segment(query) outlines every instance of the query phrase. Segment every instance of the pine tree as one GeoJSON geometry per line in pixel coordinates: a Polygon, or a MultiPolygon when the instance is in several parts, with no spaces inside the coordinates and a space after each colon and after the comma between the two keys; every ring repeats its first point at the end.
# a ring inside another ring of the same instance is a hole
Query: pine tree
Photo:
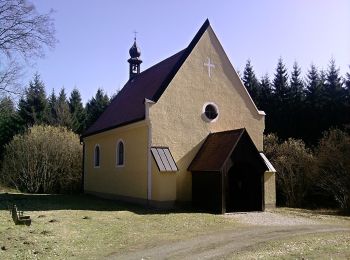
{"type": "Polygon", "coordinates": [[[331,100],[336,101],[340,101],[343,95],[342,80],[339,74],[339,70],[336,66],[335,61],[334,59],[331,59],[329,67],[326,76],[327,77],[326,82],[326,89],[327,97],[331,100]]]}
{"type": "Polygon", "coordinates": [[[311,66],[306,77],[305,93],[306,97],[306,102],[310,104],[310,105],[315,103],[314,102],[318,99],[318,96],[320,92],[320,86],[321,86],[318,72],[316,66],[313,64],[311,64],[311,66]]]}
{"type": "Polygon", "coordinates": [[[25,97],[21,98],[19,102],[19,115],[25,125],[30,126],[36,124],[41,124],[46,122],[46,112],[47,103],[44,83],[42,82],[38,73],[34,75],[33,81],[30,81],[29,86],[25,92],[25,97]]]}
{"type": "MultiPolygon", "coordinates": [[[[350,72],[346,73],[346,76],[344,81],[345,89],[346,108],[346,116],[347,114],[346,123],[346,127],[349,131],[350,129],[350,73],[348,73],[350,72]]],[[[349,67],[350,69],[350,66],[349,67]]]]}
{"type": "Polygon", "coordinates": [[[69,106],[70,112],[72,116],[72,128],[75,133],[82,134],[82,133],[85,128],[85,111],[83,107],[82,101],[80,93],[78,89],[74,88],[69,99],[69,106]]]}
{"type": "Polygon", "coordinates": [[[325,87],[326,77],[325,72],[321,70],[319,74],[316,67],[316,66],[312,64],[308,73],[306,77],[305,92],[305,101],[307,105],[310,109],[320,111],[325,105],[325,87]]]}
{"type": "MultiPolygon", "coordinates": [[[[347,105],[350,106],[350,73],[348,72],[347,71],[344,81],[344,83],[346,95],[347,105]]],[[[350,66],[349,67],[350,69],[350,66]]]]}
{"type": "Polygon", "coordinates": [[[16,112],[15,106],[11,98],[6,96],[0,99],[0,163],[2,162],[1,161],[4,149],[3,149],[5,144],[6,144],[12,139],[15,134],[19,133],[22,129],[19,118],[16,112]]]}
{"type": "Polygon", "coordinates": [[[57,119],[58,125],[67,127],[69,129],[73,128],[72,127],[72,121],[71,114],[69,108],[69,106],[64,88],[62,88],[60,92],[57,100],[57,104],[56,109],[57,119]]]}
{"type": "Polygon", "coordinates": [[[259,87],[261,92],[260,95],[260,105],[259,109],[263,110],[267,115],[266,119],[265,117],[266,123],[266,130],[267,134],[272,132],[273,124],[271,116],[271,113],[273,109],[272,90],[272,85],[269,78],[268,74],[266,74],[261,78],[260,83],[260,87],[259,87]]]}
{"type": "Polygon", "coordinates": [[[301,78],[301,70],[296,61],[293,65],[293,69],[291,74],[290,89],[290,93],[292,101],[292,102],[296,103],[300,103],[304,98],[303,96],[304,88],[304,84],[301,78]]]}
{"type": "Polygon", "coordinates": [[[325,104],[325,73],[322,71],[319,73],[315,65],[311,64],[310,68],[306,76],[305,89],[305,101],[304,110],[301,115],[303,119],[303,132],[302,137],[305,142],[310,145],[314,145],[318,140],[321,136],[322,129],[324,129],[325,121],[324,117],[320,116],[324,110],[325,104]]]}
{"type": "Polygon", "coordinates": [[[272,87],[268,74],[265,74],[261,79],[260,87],[259,87],[261,91],[261,109],[265,111],[266,111],[270,110],[269,106],[271,105],[272,94],[272,87]]]}
{"type": "Polygon", "coordinates": [[[301,78],[301,70],[297,63],[298,62],[294,62],[292,70],[290,84],[290,89],[288,92],[289,97],[287,98],[288,102],[286,105],[287,107],[286,112],[289,119],[289,125],[287,128],[288,134],[287,132],[288,137],[301,138],[304,131],[303,128],[305,127],[302,113],[304,109],[304,84],[301,78]]]}
{"type": "Polygon", "coordinates": [[[286,101],[288,97],[289,93],[288,77],[287,70],[283,62],[282,58],[279,58],[276,70],[275,77],[273,81],[274,92],[275,98],[279,103],[282,103],[286,101]]]}
{"type": "MultiPolygon", "coordinates": [[[[348,72],[347,71],[344,84],[346,89],[346,90],[350,90],[350,73],[348,72]]],[[[350,69],[350,66],[349,67],[350,69]]]]}
{"type": "Polygon", "coordinates": [[[277,134],[281,139],[285,139],[289,137],[289,131],[290,121],[288,108],[289,104],[290,92],[290,88],[288,82],[288,77],[287,70],[283,62],[282,58],[279,58],[277,65],[275,76],[273,80],[273,103],[271,104],[272,108],[270,116],[271,124],[271,131],[277,134]]]}
{"type": "Polygon", "coordinates": [[[321,69],[319,75],[320,85],[322,89],[325,89],[327,80],[327,76],[325,70],[321,69]]]}
{"type": "Polygon", "coordinates": [[[247,61],[243,74],[243,79],[242,79],[244,84],[253,100],[259,108],[260,99],[259,101],[260,92],[259,83],[257,79],[250,60],[247,60],[247,61]]]}
{"type": "Polygon", "coordinates": [[[56,97],[54,89],[52,89],[52,93],[50,95],[48,99],[47,114],[47,120],[50,125],[56,126],[58,125],[57,114],[57,97],[56,97]]]}
{"type": "Polygon", "coordinates": [[[345,98],[345,91],[343,87],[343,83],[341,78],[339,74],[339,70],[336,66],[334,59],[331,59],[326,75],[325,89],[326,99],[326,106],[323,112],[325,117],[327,120],[324,130],[328,130],[331,127],[342,127],[346,120],[344,115],[345,103],[346,103],[345,98]]]}
{"type": "Polygon", "coordinates": [[[107,95],[103,91],[100,87],[97,91],[96,95],[91,100],[90,99],[86,105],[86,129],[88,129],[98,118],[103,112],[109,104],[110,101],[107,95]]]}

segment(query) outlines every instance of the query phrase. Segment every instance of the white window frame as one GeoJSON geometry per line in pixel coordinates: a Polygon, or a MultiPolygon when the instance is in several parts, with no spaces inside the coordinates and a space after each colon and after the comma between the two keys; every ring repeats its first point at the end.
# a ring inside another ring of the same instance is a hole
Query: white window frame
{"type": "Polygon", "coordinates": [[[94,168],[100,168],[101,164],[101,146],[99,144],[95,144],[94,148],[93,157],[93,162],[94,168]],[[98,147],[99,151],[99,164],[97,167],[96,162],[96,147],[98,147]]]}
{"type": "Polygon", "coordinates": [[[125,142],[121,139],[119,139],[116,144],[116,156],[115,160],[116,162],[116,166],[117,168],[124,167],[125,165],[125,160],[126,158],[125,153],[126,155],[125,150],[126,150],[125,147],[125,142]],[[119,164],[119,144],[122,143],[123,145],[123,164],[119,164]]]}

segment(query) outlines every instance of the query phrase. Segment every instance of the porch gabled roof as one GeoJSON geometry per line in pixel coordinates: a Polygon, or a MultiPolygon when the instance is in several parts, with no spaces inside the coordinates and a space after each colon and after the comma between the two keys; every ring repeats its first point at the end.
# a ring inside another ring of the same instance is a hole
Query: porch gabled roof
{"type": "Polygon", "coordinates": [[[193,160],[188,168],[189,171],[194,172],[221,172],[225,164],[234,151],[238,144],[243,138],[247,141],[247,145],[250,145],[256,153],[257,157],[266,168],[268,170],[263,160],[258,151],[247,132],[245,128],[239,129],[214,133],[209,134],[199,151],[193,160]]]}

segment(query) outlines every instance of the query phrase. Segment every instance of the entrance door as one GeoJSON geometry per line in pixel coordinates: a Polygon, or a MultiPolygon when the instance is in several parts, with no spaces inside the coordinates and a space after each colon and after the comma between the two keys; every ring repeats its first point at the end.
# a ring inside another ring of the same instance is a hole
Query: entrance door
{"type": "Polygon", "coordinates": [[[227,175],[226,182],[226,212],[258,211],[261,211],[263,202],[262,199],[262,184],[263,186],[262,178],[262,174],[249,164],[243,163],[237,163],[233,166],[232,166],[227,175]]]}

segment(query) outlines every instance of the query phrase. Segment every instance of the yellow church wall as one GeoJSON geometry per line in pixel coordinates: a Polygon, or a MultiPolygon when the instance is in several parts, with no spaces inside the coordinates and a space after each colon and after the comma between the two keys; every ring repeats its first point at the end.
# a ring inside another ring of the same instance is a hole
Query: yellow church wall
{"type": "Polygon", "coordinates": [[[177,200],[176,199],[176,173],[172,172],[160,172],[153,158],[152,159],[152,201],[168,202],[177,200]]]}
{"type": "Polygon", "coordinates": [[[267,171],[264,174],[264,181],[265,207],[268,208],[272,208],[276,206],[276,195],[275,176],[275,172],[271,172],[267,171]]]}
{"type": "Polygon", "coordinates": [[[182,201],[190,201],[192,197],[192,184],[191,173],[186,170],[209,133],[241,128],[245,127],[258,149],[262,150],[264,123],[264,115],[258,112],[233,68],[210,26],[192,51],[157,103],[150,107],[149,116],[152,123],[152,146],[168,146],[179,168],[177,173],[176,186],[177,191],[176,199],[182,201]],[[203,105],[207,102],[214,102],[218,107],[219,115],[216,122],[207,122],[202,119],[203,105]],[[203,64],[208,62],[208,57],[215,66],[211,71],[211,78],[208,74],[208,68],[203,64]]]}
{"type": "Polygon", "coordinates": [[[147,199],[147,151],[148,129],[144,121],[130,125],[114,129],[108,131],[84,138],[85,150],[84,188],[86,192],[101,194],[107,194],[126,197],[142,199],[147,199]],[[116,165],[116,153],[117,143],[120,139],[124,142],[125,164],[121,167],[116,165]],[[94,168],[94,149],[97,144],[100,146],[100,168],[94,168]]]}

